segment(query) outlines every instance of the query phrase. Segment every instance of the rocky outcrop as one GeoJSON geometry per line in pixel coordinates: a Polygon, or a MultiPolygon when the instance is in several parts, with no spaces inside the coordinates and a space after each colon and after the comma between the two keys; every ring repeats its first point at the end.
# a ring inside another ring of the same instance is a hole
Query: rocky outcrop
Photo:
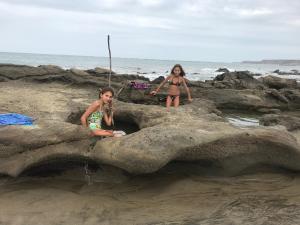
{"type": "Polygon", "coordinates": [[[279,75],[300,75],[300,72],[297,70],[292,70],[288,72],[281,71],[278,69],[272,72],[275,73],[279,75]]]}
{"type": "MultiPolygon", "coordinates": [[[[277,166],[293,170],[300,171],[300,147],[296,137],[281,126],[274,127],[240,128],[232,126],[221,117],[221,113],[217,108],[253,109],[258,110],[266,109],[270,111],[278,109],[289,104],[296,92],[288,92],[285,88],[279,91],[269,89],[270,93],[263,89],[248,89],[238,90],[231,88],[219,89],[205,83],[196,83],[191,87],[194,99],[192,103],[167,111],[164,107],[152,105],[137,104],[115,101],[116,110],[115,115],[116,126],[122,124],[118,129],[125,129],[134,126],[133,130],[128,129],[128,135],[120,138],[106,138],[96,141],[89,136],[89,131],[80,125],[79,118],[89,104],[97,98],[98,94],[97,87],[107,86],[107,80],[100,77],[92,76],[74,69],[57,74],[47,74],[44,68],[18,67],[11,69],[5,66],[6,76],[1,76],[2,72],[0,66],[0,77],[6,77],[6,81],[0,83],[1,94],[0,103],[2,113],[11,112],[22,113],[35,118],[35,126],[8,126],[0,128],[0,173],[12,176],[17,176],[35,165],[42,165],[50,160],[89,160],[102,164],[109,164],[120,168],[134,174],[151,173],[156,171],[173,161],[184,161],[189,162],[206,161],[221,169],[226,174],[234,174],[259,165],[266,165],[277,166]],[[27,70],[31,71],[29,77],[25,74],[27,70]],[[45,72],[39,74],[40,69],[45,72]],[[55,75],[61,79],[54,79],[55,75]]],[[[236,79],[249,79],[253,84],[257,83],[247,76],[235,74],[236,79]]],[[[145,94],[148,90],[144,91],[131,89],[132,93],[138,93],[145,94]]],[[[113,81],[113,87],[120,87],[124,84],[113,81]]],[[[128,101],[134,99],[133,94],[123,99],[128,101]]],[[[145,99],[144,95],[135,99],[145,99]]]]}
{"type": "MultiPolygon", "coordinates": [[[[141,80],[149,82],[150,80],[147,78],[139,75],[123,74],[117,74],[114,72],[112,72],[111,80],[115,82],[125,82],[128,80],[141,80]]],[[[109,70],[97,67],[94,69],[84,71],[91,75],[97,77],[103,78],[108,80],[109,70]]]]}
{"type": "Polygon", "coordinates": [[[218,88],[222,88],[241,89],[263,89],[264,87],[262,83],[253,77],[253,76],[250,72],[246,71],[237,71],[233,72],[227,72],[220,75],[217,75],[214,79],[213,85],[218,88]]]}
{"type": "Polygon", "coordinates": [[[259,81],[260,79],[263,83],[263,84],[270,88],[278,89],[287,88],[293,88],[291,89],[297,88],[297,81],[294,79],[286,79],[270,75],[265,77],[259,78],[259,81]]]}
{"type": "MultiPolygon", "coordinates": [[[[281,110],[296,109],[300,107],[299,88],[282,88],[278,90],[265,85],[262,81],[254,78],[253,75],[247,72],[231,72],[219,75],[213,80],[203,82],[201,81],[187,81],[193,97],[205,99],[215,102],[216,106],[221,109],[248,110],[263,112],[274,112],[274,110],[281,110]]],[[[51,66],[46,66],[36,67],[2,64],[0,67],[0,81],[21,80],[29,82],[48,83],[60,83],[85,88],[100,88],[108,85],[108,74],[92,74],[88,72],[96,70],[82,70],[74,68],[68,70],[64,70],[51,66]]],[[[128,75],[112,74],[111,83],[117,94],[119,99],[123,101],[141,104],[164,105],[167,95],[167,85],[155,96],[150,95],[151,90],[154,90],[157,86],[164,78],[162,77],[155,81],[150,82],[148,78],[136,75],[128,75]],[[131,84],[131,80],[145,84],[150,88],[140,89],[134,88],[131,84]]],[[[289,84],[280,86],[294,87],[295,81],[290,82],[286,79],[281,79],[280,84],[284,83],[289,84]]],[[[185,91],[183,91],[180,104],[186,104],[188,103],[185,91]]]]}
{"type": "Polygon", "coordinates": [[[231,72],[226,68],[220,68],[215,71],[216,72],[220,72],[227,73],[231,72]]]}
{"type": "Polygon", "coordinates": [[[63,69],[57,66],[51,65],[43,65],[36,67],[28,66],[24,65],[4,64],[0,64],[0,76],[6,78],[10,80],[14,80],[22,78],[31,76],[35,76],[51,74],[53,75],[63,73],[64,71],[63,69]]]}
{"type": "Polygon", "coordinates": [[[267,114],[260,119],[260,124],[266,126],[272,126],[281,125],[286,127],[288,131],[292,131],[300,129],[300,118],[298,117],[286,115],[267,114]]]}
{"type": "Polygon", "coordinates": [[[159,84],[164,81],[165,77],[161,76],[160,75],[159,77],[155,79],[150,83],[155,84],[159,84]]]}
{"type": "Polygon", "coordinates": [[[241,90],[212,88],[208,88],[206,89],[202,89],[197,92],[193,92],[192,96],[195,96],[207,99],[214,102],[218,108],[222,110],[225,109],[237,110],[250,111],[259,111],[262,109],[284,109],[289,107],[288,103],[281,100],[279,100],[277,96],[275,97],[264,90],[255,90],[247,89],[241,90]]]}

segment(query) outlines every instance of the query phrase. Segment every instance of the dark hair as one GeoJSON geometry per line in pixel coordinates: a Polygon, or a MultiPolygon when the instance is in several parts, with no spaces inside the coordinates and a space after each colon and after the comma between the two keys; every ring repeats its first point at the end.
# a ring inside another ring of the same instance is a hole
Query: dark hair
{"type": "Polygon", "coordinates": [[[174,71],[176,67],[179,67],[181,71],[180,74],[180,76],[183,76],[181,77],[185,76],[185,73],[181,65],[179,64],[175,64],[172,69],[171,72],[172,75],[174,75],[174,71]]]}
{"type": "Polygon", "coordinates": [[[112,88],[108,87],[103,87],[105,88],[99,88],[99,99],[102,93],[103,94],[107,92],[111,92],[112,96],[114,96],[114,90],[112,88]]]}

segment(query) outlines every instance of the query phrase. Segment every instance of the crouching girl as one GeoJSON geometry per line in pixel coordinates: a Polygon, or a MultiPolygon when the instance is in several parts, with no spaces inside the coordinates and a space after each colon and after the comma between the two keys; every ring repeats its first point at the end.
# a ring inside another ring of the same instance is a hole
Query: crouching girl
{"type": "Polygon", "coordinates": [[[81,121],[82,125],[89,128],[90,129],[93,136],[115,136],[113,131],[112,130],[108,130],[102,129],[102,121],[103,121],[107,124],[105,125],[111,126],[113,123],[113,117],[112,102],[114,94],[114,92],[112,88],[106,87],[101,90],[99,94],[99,99],[95,101],[87,108],[85,112],[81,117],[81,121]]]}

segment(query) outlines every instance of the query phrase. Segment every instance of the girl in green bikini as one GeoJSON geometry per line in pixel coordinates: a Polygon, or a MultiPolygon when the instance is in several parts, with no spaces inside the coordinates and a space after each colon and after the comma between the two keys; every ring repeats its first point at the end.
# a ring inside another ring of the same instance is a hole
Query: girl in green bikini
{"type": "Polygon", "coordinates": [[[113,122],[113,112],[111,109],[112,107],[112,101],[114,94],[114,92],[112,88],[107,87],[102,89],[99,95],[99,100],[94,101],[86,110],[84,114],[82,115],[81,120],[82,125],[89,128],[94,136],[115,136],[113,131],[111,130],[105,130],[101,128],[102,118],[108,126],[111,126],[113,122]],[[110,110],[104,110],[105,106],[109,106],[108,107],[110,110]]]}

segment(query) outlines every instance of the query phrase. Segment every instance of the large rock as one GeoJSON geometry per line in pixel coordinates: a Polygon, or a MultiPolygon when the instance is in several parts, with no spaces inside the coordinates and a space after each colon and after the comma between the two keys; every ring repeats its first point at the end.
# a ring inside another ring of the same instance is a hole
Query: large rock
{"type": "Polygon", "coordinates": [[[93,143],[89,140],[88,131],[75,123],[76,118],[67,123],[68,116],[73,113],[80,115],[88,105],[97,95],[96,90],[93,96],[89,94],[90,89],[74,89],[61,84],[42,84],[38,85],[19,82],[7,82],[3,91],[1,97],[7,99],[0,102],[6,111],[15,111],[28,114],[36,118],[35,126],[30,127],[18,126],[9,126],[0,128],[1,143],[0,148],[0,173],[17,176],[24,171],[36,165],[41,165],[51,160],[92,160],[96,162],[112,165],[123,169],[131,173],[150,173],[158,170],[173,160],[180,161],[208,161],[222,169],[224,173],[234,174],[248,168],[261,164],[266,164],[294,170],[300,170],[300,153],[299,144],[292,134],[282,129],[276,128],[262,128],[242,129],[234,127],[215,114],[219,112],[211,101],[194,99],[193,103],[168,111],[165,107],[142,105],[115,101],[116,106],[115,119],[117,123],[136,124],[140,130],[120,138],[106,138],[93,143]],[[21,88],[12,97],[11,92],[15,89],[17,84],[21,88]],[[10,103],[18,99],[23,99],[21,104],[10,103]],[[51,97],[45,99],[42,94],[51,97]]]}
{"type": "MultiPolygon", "coordinates": [[[[88,130],[78,125],[80,116],[91,102],[97,99],[98,94],[97,87],[86,85],[74,86],[67,83],[54,81],[36,84],[37,75],[34,79],[22,79],[0,83],[1,94],[0,103],[2,112],[17,112],[32,116],[35,120],[35,126],[8,126],[0,128],[0,173],[15,176],[36,165],[42,165],[50,160],[91,160],[98,163],[110,164],[135,174],[155,172],[170,162],[175,161],[185,161],[190,162],[205,161],[215,165],[225,173],[234,174],[259,165],[264,164],[300,171],[300,146],[294,134],[289,132],[282,127],[265,127],[241,129],[231,125],[222,118],[214,102],[219,106],[236,107],[239,109],[260,108],[277,108],[281,106],[276,102],[283,102],[276,99],[267,101],[268,96],[261,90],[243,90],[204,88],[200,90],[201,99],[195,97],[192,103],[167,111],[165,107],[127,103],[115,101],[116,108],[115,117],[116,125],[123,124],[120,129],[126,129],[128,125],[138,127],[132,133],[120,138],[107,138],[94,142],[90,139],[88,130]]],[[[66,72],[71,79],[89,82],[100,82],[100,78],[82,75],[75,75],[70,72],[66,72]]]]}
{"type": "Polygon", "coordinates": [[[159,84],[165,80],[165,77],[164,76],[160,76],[156,78],[150,83],[155,84],[159,84]]]}
{"type": "Polygon", "coordinates": [[[222,74],[218,75],[214,78],[214,83],[212,84],[218,88],[223,88],[242,89],[264,89],[264,86],[259,80],[255,79],[251,73],[247,71],[237,71],[233,72],[226,72],[222,74]]]}
{"type": "Polygon", "coordinates": [[[286,79],[270,75],[267,75],[269,76],[259,78],[264,84],[265,85],[270,88],[280,89],[285,88],[297,88],[297,81],[294,79],[286,79]]]}
{"type": "Polygon", "coordinates": [[[71,68],[70,70],[73,74],[81,76],[89,76],[90,74],[86,72],[83,70],[82,70],[75,68],[71,68]]]}
{"type": "Polygon", "coordinates": [[[254,111],[260,110],[261,108],[274,109],[282,108],[286,108],[287,104],[280,101],[276,98],[265,94],[265,92],[261,90],[253,90],[247,89],[243,90],[227,89],[207,88],[209,89],[204,89],[198,92],[194,92],[193,96],[195,96],[203,98],[208,99],[214,102],[218,108],[222,109],[226,109],[254,111]]]}
{"type": "Polygon", "coordinates": [[[268,126],[272,126],[281,125],[286,127],[288,131],[292,131],[300,129],[300,118],[298,117],[286,115],[267,114],[266,114],[259,121],[261,125],[268,126]]]}
{"type": "Polygon", "coordinates": [[[5,78],[14,80],[30,76],[34,76],[45,75],[49,74],[53,75],[61,73],[65,70],[57,66],[49,65],[42,65],[38,67],[35,67],[23,65],[5,64],[0,64],[0,76],[5,78]]]}
{"type": "MultiPolygon", "coordinates": [[[[53,82],[85,87],[87,86],[91,86],[96,88],[100,88],[108,86],[108,81],[107,76],[100,77],[92,76],[84,71],[72,68],[71,70],[64,70],[59,67],[50,65],[46,66],[42,66],[36,67],[20,65],[6,64],[0,64],[0,81],[19,80],[24,80],[28,82],[49,83],[53,83],[53,82]]],[[[123,85],[114,81],[112,81],[111,84],[113,88],[118,89],[123,85]]]]}
{"type": "Polygon", "coordinates": [[[275,73],[279,75],[300,75],[300,72],[297,70],[292,70],[289,72],[280,71],[279,69],[276,70],[272,72],[275,73]]]}
{"type": "Polygon", "coordinates": [[[289,100],[289,108],[292,109],[300,109],[300,90],[298,89],[281,89],[280,92],[283,95],[289,100]]]}
{"type": "Polygon", "coordinates": [[[215,71],[216,72],[220,72],[227,73],[231,72],[226,68],[220,68],[215,71]]]}

